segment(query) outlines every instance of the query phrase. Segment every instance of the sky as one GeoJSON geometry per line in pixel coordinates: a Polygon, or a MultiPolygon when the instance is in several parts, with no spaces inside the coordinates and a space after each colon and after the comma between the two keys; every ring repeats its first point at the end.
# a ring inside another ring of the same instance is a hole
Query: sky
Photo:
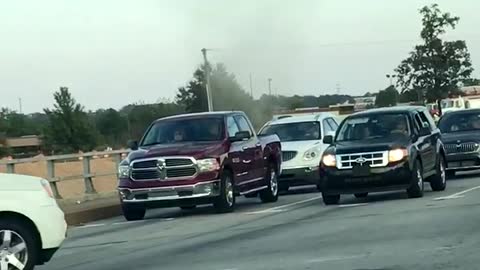
{"type": "Polygon", "coordinates": [[[480,37],[478,33],[480,0],[444,0],[434,1],[412,0],[246,0],[239,1],[223,0],[142,1],[134,0],[21,0],[11,1],[1,0],[0,5],[0,106],[19,111],[19,98],[24,113],[38,112],[53,106],[53,94],[61,86],[69,87],[75,99],[89,110],[112,107],[116,109],[135,102],[151,103],[174,98],[178,87],[183,86],[191,79],[194,71],[202,61],[201,48],[208,48],[209,61],[225,63],[246,91],[250,92],[249,79],[251,73],[254,97],[258,97],[268,92],[268,78],[272,78],[272,92],[282,95],[309,95],[334,94],[338,91],[342,94],[357,95],[380,90],[388,85],[386,74],[392,73],[394,69],[419,40],[421,26],[419,8],[437,2],[441,9],[461,18],[458,27],[447,34],[447,39],[466,39],[475,70],[473,76],[480,77],[480,37]]]}

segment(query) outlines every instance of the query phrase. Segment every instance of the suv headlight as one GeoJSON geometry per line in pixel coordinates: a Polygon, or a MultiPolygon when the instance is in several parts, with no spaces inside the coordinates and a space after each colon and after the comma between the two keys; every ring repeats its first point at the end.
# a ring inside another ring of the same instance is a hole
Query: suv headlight
{"type": "Polygon", "coordinates": [[[408,151],[405,149],[393,149],[395,150],[390,150],[388,153],[388,159],[390,163],[397,162],[402,160],[408,156],[408,151]]]}
{"type": "Polygon", "coordinates": [[[128,165],[120,165],[118,168],[118,176],[121,178],[126,178],[130,177],[130,166],[128,165]]]}
{"type": "Polygon", "coordinates": [[[306,161],[310,161],[320,157],[320,153],[319,149],[315,148],[312,148],[308,150],[304,153],[303,159],[306,161]]]}
{"type": "Polygon", "coordinates": [[[328,154],[323,156],[322,161],[323,164],[328,167],[335,167],[336,165],[336,160],[335,156],[331,154],[328,154]]]}
{"type": "Polygon", "coordinates": [[[200,172],[207,172],[216,171],[220,169],[220,165],[216,158],[209,158],[207,159],[205,159],[197,160],[197,165],[200,172]]]}

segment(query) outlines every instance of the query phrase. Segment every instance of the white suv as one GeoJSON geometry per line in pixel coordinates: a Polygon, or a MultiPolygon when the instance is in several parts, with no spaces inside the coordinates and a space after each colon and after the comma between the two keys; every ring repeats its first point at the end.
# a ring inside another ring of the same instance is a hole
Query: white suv
{"type": "Polygon", "coordinates": [[[320,178],[319,171],[319,165],[323,152],[328,146],[322,142],[323,137],[327,135],[334,135],[338,125],[338,121],[332,113],[321,113],[313,115],[294,116],[270,121],[260,130],[260,135],[264,135],[277,134],[281,140],[283,158],[282,167],[282,174],[279,179],[280,191],[287,191],[290,186],[307,185],[314,184],[318,186],[320,178]]]}
{"type": "Polygon", "coordinates": [[[32,270],[34,266],[48,262],[53,255],[65,239],[67,226],[64,218],[64,214],[57,204],[52,194],[48,181],[40,178],[30,176],[10,174],[0,174],[0,270],[32,270]]]}

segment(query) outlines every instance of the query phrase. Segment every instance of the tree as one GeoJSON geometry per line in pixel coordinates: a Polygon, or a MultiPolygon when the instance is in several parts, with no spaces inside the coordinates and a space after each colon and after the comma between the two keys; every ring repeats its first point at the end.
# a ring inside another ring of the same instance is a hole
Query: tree
{"type": "Polygon", "coordinates": [[[398,80],[397,84],[401,87],[402,92],[415,90],[418,96],[418,101],[423,101],[425,99],[429,102],[438,101],[457,91],[459,83],[469,78],[473,70],[468,50],[465,41],[461,40],[451,41],[444,41],[442,37],[448,27],[454,29],[460,18],[453,16],[449,13],[442,13],[437,4],[421,8],[419,13],[423,16],[422,21],[423,27],[420,34],[423,43],[416,46],[410,54],[395,70],[398,74],[398,80]]]}
{"type": "Polygon", "coordinates": [[[384,90],[380,91],[376,97],[375,102],[375,106],[378,107],[385,107],[394,106],[397,104],[398,92],[395,88],[394,86],[389,86],[384,90]]]}
{"type": "Polygon", "coordinates": [[[470,79],[466,79],[462,81],[463,86],[467,86],[465,87],[472,86],[479,86],[480,84],[480,79],[474,78],[468,78],[470,79]]]}
{"type": "Polygon", "coordinates": [[[84,110],[83,106],[77,103],[70,93],[67,87],[61,87],[59,91],[53,94],[55,102],[53,110],[47,109],[43,109],[48,118],[48,122],[46,127],[44,130],[44,142],[46,149],[56,152],[65,153],[69,153],[79,151],[91,151],[96,145],[97,136],[94,128],[89,121],[88,117],[84,110]]]}
{"type": "Polygon", "coordinates": [[[208,107],[206,91],[205,84],[205,76],[204,67],[202,67],[197,69],[194,73],[194,78],[188,83],[186,87],[180,87],[176,96],[176,103],[184,107],[187,112],[198,112],[207,111],[208,107]]]}
{"type": "Polygon", "coordinates": [[[97,110],[94,115],[95,125],[103,140],[106,145],[113,147],[118,147],[125,144],[128,139],[128,130],[127,119],[114,109],[110,108],[106,110],[97,110]]]}

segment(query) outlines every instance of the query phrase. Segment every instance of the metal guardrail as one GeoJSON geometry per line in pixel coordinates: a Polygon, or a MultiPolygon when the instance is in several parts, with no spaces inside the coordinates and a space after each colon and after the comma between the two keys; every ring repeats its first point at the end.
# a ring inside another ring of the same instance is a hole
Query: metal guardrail
{"type": "Polygon", "coordinates": [[[45,161],[47,168],[47,179],[50,183],[54,196],[58,199],[63,199],[58,190],[57,183],[63,181],[83,179],[84,180],[85,192],[87,194],[95,194],[96,192],[92,179],[96,177],[117,175],[117,170],[123,155],[127,154],[130,150],[114,150],[116,151],[95,152],[91,152],[80,154],[73,154],[49,156],[38,158],[30,158],[6,160],[0,161],[0,166],[5,165],[7,173],[15,173],[15,165],[20,164],[45,161]],[[57,177],[55,173],[55,164],[59,162],[64,162],[66,161],[82,161],[83,173],[80,175],[73,175],[57,177]],[[108,157],[112,157],[115,163],[115,172],[92,172],[90,164],[91,160],[98,157],[103,157],[108,155],[108,157]]]}

